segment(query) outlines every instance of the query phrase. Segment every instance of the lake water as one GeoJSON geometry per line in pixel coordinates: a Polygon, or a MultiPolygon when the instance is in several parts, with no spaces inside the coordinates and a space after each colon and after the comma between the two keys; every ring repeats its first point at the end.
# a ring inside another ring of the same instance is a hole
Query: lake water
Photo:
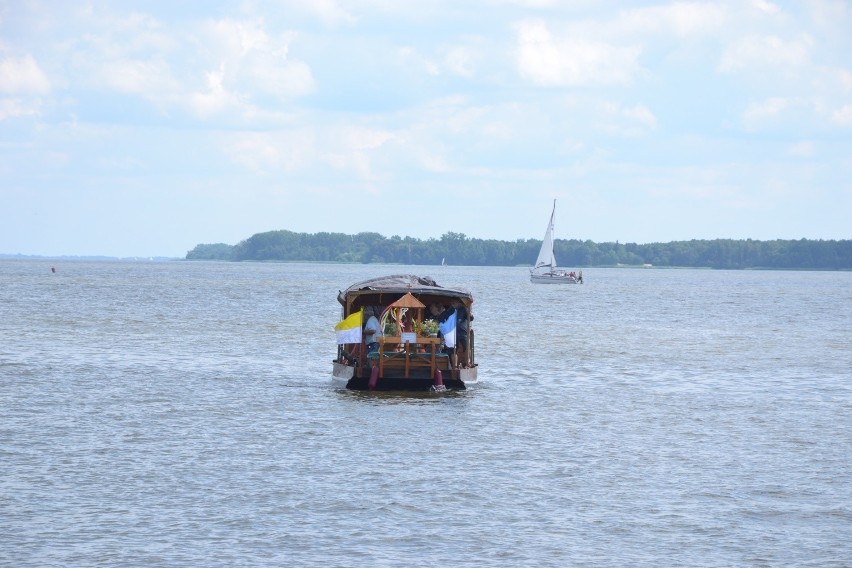
{"type": "Polygon", "coordinates": [[[284,566],[852,566],[852,273],[610,269],[586,269],[584,286],[532,286],[524,268],[425,267],[223,263],[0,260],[0,566],[284,566]],[[339,290],[360,279],[402,271],[432,276],[442,285],[466,287],[473,293],[480,386],[466,391],[441,394],[360,393],[333,389],[330,380],[339,290]]]}

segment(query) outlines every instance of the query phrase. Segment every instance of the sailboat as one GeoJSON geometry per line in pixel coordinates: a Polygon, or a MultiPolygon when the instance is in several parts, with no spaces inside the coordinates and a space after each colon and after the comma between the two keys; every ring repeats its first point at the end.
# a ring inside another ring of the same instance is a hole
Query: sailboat
{"type": "Polygon", "coordinates": [[[530,269],[530,282],[535,283],[558,284],[573,284],[582,283],[582,270],[578,274],[558,269],[554,251],[553,235],[556,200],[554,199],[553,209],[550,218],[540,250],[534,267],[530,269]]]}

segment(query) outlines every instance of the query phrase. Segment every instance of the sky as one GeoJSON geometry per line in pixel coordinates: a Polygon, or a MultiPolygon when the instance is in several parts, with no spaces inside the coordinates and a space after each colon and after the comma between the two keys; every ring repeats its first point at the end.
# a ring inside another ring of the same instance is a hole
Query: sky
{"type": "Polygon", "coordinates": [[[698,239],[852,239],[852,2],[829,0],[778,2],[763,0],[643,2],[528,0],[325,0],[133,1],[0,0],[0,253],[34,255],[183,256],[199,243],[235,243],[264,231],[375,233],[429,239],[452,232],[483,239],[541,239],[556,199],[555,238],[643,243],[698,239]]]}

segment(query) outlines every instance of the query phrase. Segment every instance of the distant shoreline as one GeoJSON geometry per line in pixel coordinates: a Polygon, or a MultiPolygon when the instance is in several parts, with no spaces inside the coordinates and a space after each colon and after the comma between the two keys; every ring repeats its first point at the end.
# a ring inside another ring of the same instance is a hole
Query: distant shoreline
{"type": "MultiPolygon", "coordinates": [[[[121,257],[99,256],[52,256],[0,254],[0,261],[7,260],[16,260],[78,262],[161,262],[217,263],[240,264],[316,264],[353,265],[414,266],[428,268],[442,268],[442,265],[428,264],[411,264],[392,262],[383,262],[367,263],[347,261],[307,260],[242,260],[238,261],[214,259],[190,260],[178,257],[121,257]]],[[[790,267],[784,268],[770,267],[720,268],[696,266],[657,266],[617,264],[582,266],[583,269],[671,270],[730,270],[763,271],[822,272],[852,272],[852,269],[816,268],[790,267]]],[[[518,268],[528,269],[530,265],[445,265],[446,268],[518,268]]]]}
{"type": "Polygon", "coordinates": [[[181,257],[166,257],[160,256],[138,257],[118,257],[102,255],[40,255],[8,254],[0,253],[0,260],[52,260],[75,261],[152,261],[156,262],[180,260],[185,260],[181,257]]]}
{"type": "MultiPolygon", "coordinates": [[[[281,230],[257,234],[232,246],[224,243],[199,244],[184,257],[152,256],[64,255],[0,254],[0,260],[28,260],[44,262],[165,262],[180,261],[321,263],[366,265],[433,266],[531,267],[542,243],[534,239],[510,241],[483,240],[456,233],[447,233],[439,239],[388,238],[376,233],[349,235],[338,233],[307,234],[281,230]]],[[[564,268],[628,268],[632,269],[681,268],[749,270],[852,271],[852,240],[784,240],[764,241],[723,239],[680,241],[644,244],[555,239],[554,250],[558,265],[564,268]]]]}

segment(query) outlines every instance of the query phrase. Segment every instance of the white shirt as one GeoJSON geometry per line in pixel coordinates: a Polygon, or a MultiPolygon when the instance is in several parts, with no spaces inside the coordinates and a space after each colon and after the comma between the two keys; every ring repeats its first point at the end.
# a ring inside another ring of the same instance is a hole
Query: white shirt
{"type": "Polygon", "coordinates": [[[375,316],[370,316],[366,322],[364,334],[365,334],[365,343],[367,344],[375,342],[377,337],[383,335],[379,327],[379,322],[375,316]]]}

